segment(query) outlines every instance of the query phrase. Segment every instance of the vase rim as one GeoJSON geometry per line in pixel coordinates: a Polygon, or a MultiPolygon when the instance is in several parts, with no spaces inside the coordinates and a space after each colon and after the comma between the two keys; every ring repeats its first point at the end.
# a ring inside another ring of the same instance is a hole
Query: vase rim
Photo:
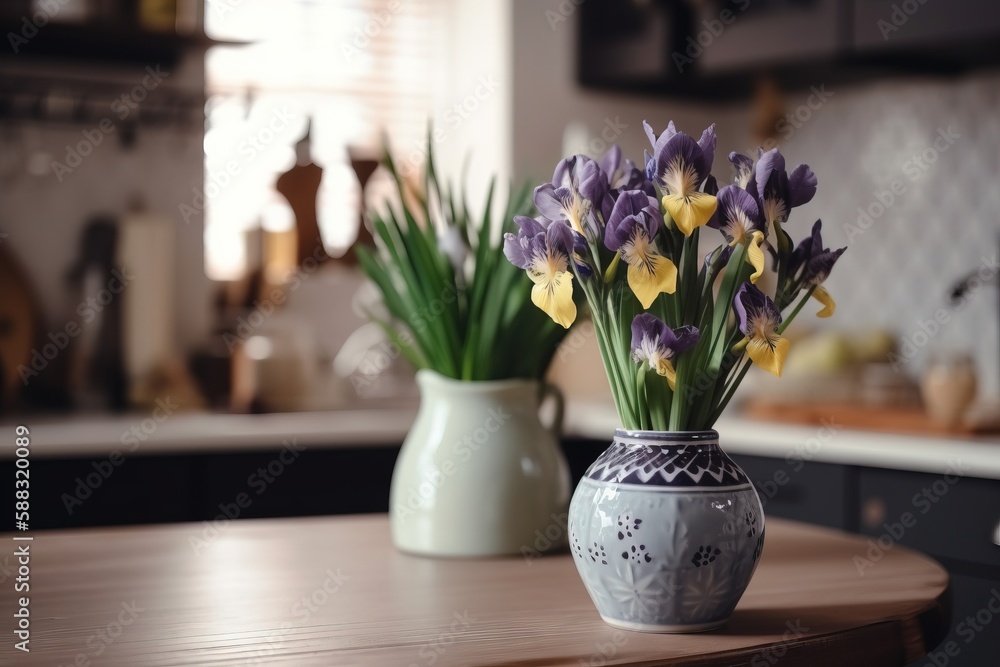
{"type": "Polygon", "coordinates": [[[670,431],[644,430],[632,430],[618,427],[615,431],[615,438],[622,437],[655,441],[667,441],[672,443],[685,442],[702,442],[706,444],[717,443],[719,439],[718,431],[711,429],[670,431]]]}
{"type": "Polygon", "coordinates": [[[433,385],[448,389],[460,389],[466,392],[478,392],[485,393],[508,389],[532,389],[540,386],[540,381],[536,379],[524,378],[512,378],[496,380],[462,380],[448,377],[434,370],[425,368],[417,371],[416,376],[418,383],[433,385]]]}

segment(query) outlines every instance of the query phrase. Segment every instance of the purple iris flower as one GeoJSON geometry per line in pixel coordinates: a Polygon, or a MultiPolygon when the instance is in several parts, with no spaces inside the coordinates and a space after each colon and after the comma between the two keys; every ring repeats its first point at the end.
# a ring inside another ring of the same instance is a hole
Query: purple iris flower
{"type": "Polygon", "coordinates": [[[645,362],[660,375],[667,377],[672,388],[675,377],[673,362],[676,356],[697,344],[701,334],[696,327],[683,326],[673,331],[664,321],[649,313],[641,313],[634,318],[631,326],[632,334],[631,348],[633,360],[640,363],[645,362]]]}
{"type": "Polygon", "coordinates": [[[656,200],[639,189],[620,194],[605,227],[604,243],[607,248],[618,253],[621,259],[628,265],[627,278],[630,287],[644,308],[649,308],[660,293],[672,293],[676,290],[677,268],[670,259],[659,254],[654,239],[660,228],[661,220],[656,200]]]}
{"type": "Polygon", "coordinates": [[[731,245],[746,244],[752,236],[754,231],[766,232],[766,228],[763,223],[756,200],[751,194],[737,185],[727,185],[717,192],[717,210],[708,225],[721,231],[731,245]]]}
{"type": "MultiPolygon", "coordinates": [[[[653,184],[648,180],[644,171],[639,169],[631,160],[622,157],[621,148],[616,144],[611,146],[601,159],[599,164],[607,177],[612,196],[615,200],[621,192],[633,190],[641,190],[650,196],[655,196],[655,190],[653,184]]],[[[605,221],[610,214],[609,210],[605,216],[605,221]]]]}
{"type": "Polygon", "coordinates": [[[504,253],[510,262],[519,268],[526,269],[531,263],[534,254],[540,250],[550,247],[563,254],[569,254],[569,250],[574,244],[571,230],[564,224],[556,225],[542,217],[536,218],[525,216],[515,216],[514,220],[520,229],[516,235],[508,232],[504,236],[504,253]]]}
{"type": "Polygon", "coordinates": [[[517,221],[522,230],[517,235],[507,232],[504,237],[504,253],[511,263],[525,270],[534,284],[531,293],[533,303],[545,312],[559,325],[568,328],[576,320],[577,311],[573,298],[572,274],[569,263],[573,254],[574,242],[573,232],[564,221],[554,221],[545,226],[540,221],[518,216],[517,221]]]}
{"type": "Polygon", "coordinates": [[[748,156],[735,152],[731,152],[728,157],[736,171],[734,182],[741,187],[746,189],[754,170],[754,160],[748,156]]]}
{"type": "Polygon", "coordinates": [[[745,334],[747,341],[747,352],[752,362],[775,375],[780,377],[785,357],[789,348],[789,341],[780,335],[778,328],[782,320],[780,312],[771,299],[752,283],[746,282],[741,285],[734,299],[733,306],[738,318],[740,330],[745,334]]]}
{"type": "Polygon", "coordinates": [[[796,167],[790,175],[786,172],[784,158],[776,148],[762,154],[754,167],[747,184],[746,189],[756,196],[765,222],[768,226],[776,222],[780,224],[786,222],[792,208],[800,206],[810,201],[815,194],[817,187],[817,178],[808,165],[803,164],[796,167]]]}
{"type": "Polygon", "coordinates": [[[650,141],[654,157],[677,132],[673,120],[669,121],[666,129],[658,138],[654,131],[647,121],[643,120],[642,124],[645,132],[650,141]]]}
{"type": "Polygon", "coordinates": [[[781,315],[771,298],[754,285],[745,281],[738,290],[733,305],[738,318],[740,330],[749,337],[753,337],[754,333],[760,328],[776,328],[782,321],[781,315]]]}
{"type": "Polygon", "coordinates": [[[561,251],[571,255],[581,276],[590,276],[593,272],[591,267],[582,260],[581,255],[588,251],[587,241],[580,235],[572,231],[564,222],[554,223],[542,217],[515,216],[514,221],[519,227],[517,235],[507,233],[504,237],[504,252],[510,262],[519,268],[527,268],[531,261],[531,253],[551,243],[561,251]],[[551,236],[546,236],[546,232],[555,225],[551,236]],[[572,248],[571,254],[566,248],[572,248]]]}
{"type": "Polygon", "coordinates": [[[826,280],[836,262],[845,251],[846,247],[833,250],[824,247],[821,235],[821,221],[817,220],[814,224],[811,235],[802,240],[793,252],[789,264],[789,274],[795,276],[802,270],[800,278],[804,284],[818,286],[826,280]]]}
{"type": "Polygon", "coordinates": [[[581,155],[576,155],[561,161],[555,169],[552,182],[544,184],[536,188],[533,195],[535,206],[544,217],[553,221],[567,221],[573,230],[585,236],[596,238],[599,228],[596,213],[603,213],[605,206],[610,210],[609,202],[610,194],[607,178],[599,165],[591,158],[581,155]]]}
{"type": "Polygon", "coordinates": [[[621,192],[606,223],[604,241],[607,248],[613,251],[619,251],[622,246],[632,240],[640,229],[648,240],[652,240],[658,232],[660,227],[659,208],[655,198],[640,190],[621,192]]]}
{"type": "MultiPolygon", "coordinates": [[[[704,130],[697,143],[689,136],[676,130],[672,121],[658,138],[646,122],[644,127],[653,146],[653,157],[656,181],[662,185],[664,196],[662,202],[675,226],[686,236],[690,236],[696,228],[707,223],[715,211],[716,198],[700,189],[710,174],[717,142],[714,125],[704,130]]],[[[651,165],[647,161],[647,174],[651,165]]]]}

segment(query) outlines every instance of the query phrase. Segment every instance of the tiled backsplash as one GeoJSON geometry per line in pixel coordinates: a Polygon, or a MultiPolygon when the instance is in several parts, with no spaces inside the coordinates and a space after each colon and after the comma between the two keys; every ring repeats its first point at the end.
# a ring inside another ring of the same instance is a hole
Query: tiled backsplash
{"type": "MultiPolygon", "coordinates": [[[[796,128],[790,125],[778,139],[790,165],[807,161],[818,175],[820,187],[814,201],[793,213],[793,237],[799,238],[817,216],[824,219],[824,238],[830,246],[850,246],[826,286],[838,302],[838,314],[824,325],[841,329],[888,327],[904,338],[910,371],[918,374],[932,350],[970,350],[978,363],[981,393],[997,395],[1000,384],[1000,342],[997,283],[1000,240],[1000,75],[989,74],[956,81],[881,82],[861,88],[837,90],[796,128]],[[947,305],[947,294],[951,286],[976,269],[991,284],[973,290],[958,308],[947,305]],[[943,324],[934,325],[936,312],[943,324]]],[[[807,93],[786,99],[788,112],[806,100],[807,93]]]]}

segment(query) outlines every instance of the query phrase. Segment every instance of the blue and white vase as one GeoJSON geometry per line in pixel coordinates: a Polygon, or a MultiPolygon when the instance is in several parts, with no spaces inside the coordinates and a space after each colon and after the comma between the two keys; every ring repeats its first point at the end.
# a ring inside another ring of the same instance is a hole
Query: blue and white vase
{"type": "Polygon", "coordinates": [[[568,523],[570,544],[579,573],[602,618],[612,626],[635,631],[671,633],[698,632],[718,628],[727,621],[747,587],[759,561],[764,541],[764,518],[759,497],[747,476],[720,448],[716,430],[684,432],[634,431],[617,429],[612,445],[589,468],[571,500],[568,523]]]}

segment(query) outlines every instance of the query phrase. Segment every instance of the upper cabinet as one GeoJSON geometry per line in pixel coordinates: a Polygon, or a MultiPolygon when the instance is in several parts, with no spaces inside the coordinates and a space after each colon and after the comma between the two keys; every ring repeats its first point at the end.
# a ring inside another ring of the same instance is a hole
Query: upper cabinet
{"type": "MultiPolygon", "coordinates": [[[[852,0],[854,46],[860,52],[875,52],[909,48],[947,49],[951,47],[963,52],[970,47],[986,51],[981,56],[990,56],[995,63],[1000,49],[1000,3],[989,0],[852,0]]],[[[975,52],[962,53],[962,58],[975,59],[975,52]]]]}
{"type": "Polygon", "coordinates": [[[975,0],[729,0],[587,0],[579,4],[578,73],[581,85],[702,99],[735,99],[750,94],[757,75],[766,74],[788,89],[910,74],[952,73],[1000,64],[1000,4],[975,0]]]}

